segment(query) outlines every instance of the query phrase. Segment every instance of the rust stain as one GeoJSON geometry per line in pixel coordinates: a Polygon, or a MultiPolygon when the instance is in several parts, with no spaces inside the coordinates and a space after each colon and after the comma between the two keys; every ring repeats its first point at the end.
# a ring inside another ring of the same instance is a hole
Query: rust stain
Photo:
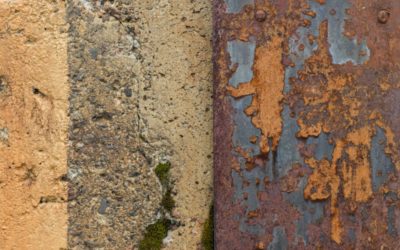
{"type": "MultiPolygon", "coordinates": [[[[394,17],[400,13],[400,5],[392,1],[363,1],[359,0],[339,1],[320,0],[300,1],[281,0],[277,1],[256,1],[235,15],[218,14],[218,38],[222,39],[217,48],[218,53],[223,53],[226,42],[231,40],[256,41],[252,81],[242,83],[236,88],[226,86],[231,73],[218,72],[217,87],[224,86],[223,96],[233,96],[238,101],[250,96],[251,104],[244,110],[234,110],[247,114],[254,126],[261,131],[260,138],[253,136],[242,142],[246,148],[254,148],[258,142],[260,151],[254,155],[255,150],[247,152],[239,147],[227,154],[240,155],[243,163],[237,161],[234,167],[238,177],[232,181],[236,189],[235,194],[239,198],[241,192],[245,193],[245,201],[237,199],[233,212],[226,210],[226,201],[217,207],[233,217],[237,215],[251,215],[251,211],[258,211],[256,218],[238,222],[240,234],[228,234],[245,237],[239,242],[231,238],[240,249],[247,243],[253,247],[259,242],[265,242],[264,247],[272,248],[278,238],[285,239],[290,249],[320,249],[322,245],[328,248],[365,249],[398,246],[396,238],[400,231],[398,224],[400,206],[398,176],[400,168],[399,142],[400,134],[400,111],[397,104],[400,97],[399,65],[395,58],[399,55],[397,34],[391,32],[398,29],[398,20],[394,17]],[[276,204],[286,208],[296,208],[291,212],[292,222],[286,221],[278,211],[270,212],[276,204]],[[255,22],[251,13],[258,9],[267,10],[265,22],[255,22]],[[379,10],[387,10],[391,15],[385,22],[379,21],[379,10]],[[257,192],[258,199],[252,201],[252,192],[257,192]],[[281,226],[285,230],[274,228],[275,224],[281,226]],[[258,191],[259,185],[266,189],[258,191]]],[[[224,60],[217,56],[221,67],[229,61],[229,55],[225,54],[224,60]]],[[[217,128],[228,123],[217,118],[217,128]]],[[[215,146],[219,150],[231,143],[228,136],[227,144],[215,146]]],[[[226,135],[220,132],[215,136],[219,139],[226,135]]],[[[226,105],[215,109],[229,110],[226,105]]],[[[230,227],[236,227],[236,223],[229,223],[230,227]]],[[[234,126],[241,126],[238,121],[234,126]]]]}
{"type": "Polygon", "coordinates": [[[274,37],[264,45],[257,48],[255,53],[254,76],[250,82],[242,83],[236,88],[229,86],[227,88],[230,94],[237,99],[252,94],[253,98],[251,105],[245,111],[246,115],[250,116],[255,127],[260,129],[262,133],[260,140],[260,148],[263,154],[267,154],[271,149],[275,150],[278,144],[282,128],[282,121],[280,115],[282,108],[281,103],[283,99],[284,73],[284,69],[282,63],[282,39],[278,37],[274,37]],[[269,139],[272,139],[272,146],[269,145],[269,139]]]}

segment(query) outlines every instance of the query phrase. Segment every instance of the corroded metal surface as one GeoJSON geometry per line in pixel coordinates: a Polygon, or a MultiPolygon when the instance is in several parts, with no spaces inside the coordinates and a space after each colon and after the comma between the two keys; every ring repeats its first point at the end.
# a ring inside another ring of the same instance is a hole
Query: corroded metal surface
{"type": "Polygon", "coordinates": [[[400,42],[399,24],[400,2],[393,0],[236,0],[214,0],[214,32],[215,126],[214,130],[215,168],[216,244],[218,249],[399,249],[400,213],[398,170],[400,166],[399,144],[400,130],[400,79],[398,59],[400,42]]]}

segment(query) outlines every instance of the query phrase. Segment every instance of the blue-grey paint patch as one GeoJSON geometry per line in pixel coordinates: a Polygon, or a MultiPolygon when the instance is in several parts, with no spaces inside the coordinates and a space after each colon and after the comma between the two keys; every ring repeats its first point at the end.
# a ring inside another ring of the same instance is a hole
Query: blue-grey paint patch
{"type": "MultiPolygon", "coordinates": [[[[250,171],[246,170],[246,159],[238,153],[232,152],[238,161],[241,169],[241,174],[233,170],[231,173],[235,192],[234,197],[234,202],[240,202],[246,209],[246,213],[256,210],[261,206],[257,196],[258,192],[265,189],[264,185],[257,185],[257,179],[263,180],[266,175],[264,166],[258,166],[250,171]],[[244,186],[242,182],[247,181],[249,185],[244,186]],[[245,192],[247,195],[247,199],[242,199],[245,192]]],[[[252,136],[260,137],[261,131],[252,124],[251,118],[245,114],[245,109],[250,106],[253,98],[252,96],[247,96],[235,99],[229,96],[229,100],[233,109],[234,130],[232,137],[232,143],[234,148],[239,147],[244,150],[252,157],[260,154],[260,150],[258,142],[254,143],[249,142],[252,136]]],[[[237,88],[239,84],[251,81],[253,77],[253,73],[252,69],[254,61],[255,45],[255,41],[245,42],[234,40],[236,41],[229,41],[227,47],[230,57],[231,63],[230,67],[233,68],[237,63],[237,68],[229,81],[230,85],[237,88]]],[[[239,218],[239,226],[240,231],[256,235],[261,235],[265,233],[262,221],[258,221],[254,224],[248,224],[246,216],[239,218]]]]}
{"type": "Polygon", "coordinates": [[[285,230],[285,228],[278,226],[273,229],[273,239],[271,243],[269,244],[268,249],[269,250],[286,250],[288,247],[288,242],[285,230]]]}
{"type": "Polygon", "coordinates": [[[322,133],[317,137],[311,137],[307,139],[307,144],[310,145],[315,145],[314,158],[317,160],[327,159],[327,160],[331,161],[334,148],[334,146],[330,144],[329,143],[329,137],[326,133],[322,133]]]}
{"type": "Polygon", "coordinates": [[[315,22],[320,23],[324,20],[328,20],[328,41],[330,45],[329,50],[334,64],[344,64],[348,62],[351,62],[355,65],[366,63],[370,56],[370,52],[365,39],[360,43],[355,39],[351,39],[345,36],[344,33],[345,21],[348,17],[346,10],[352,6],[345,0],[344,1],[328,0],[323,6],[314,1],[310,1],[311,8],[317,13],[315,22]],[[335,9],[335,15],[330,14],[331,9],[335,9]]]}
{"type": "MultiPolygon", "coordinates": [[[[257,193],[261,191],[265,191],[265,186],[263,185],[257,184],[257,179],[262,181],[266,175],[266,169],[262,167],[256,167],[249,171],[245,170],[245,161],[241,156],[237,156],[239,160],[242,171],[240,176],[236,171],[232,171],[233,182],[234,180],[235,196],[236,202],[240,202],[246,209],[246,214],[250,212],[250,211],[254,211],[260,208],[260,201],[258,200],[257,193]],[[243,187],[243,181],[249,182],[247,186],[243,187]],[[243,195],[245,192],[247,195],[247,199],[243,199],[243,195]]],[[[240,219],[240,231],[256,235],[261,235],[265,234],[265,229],[263,220],[258,220],[253,224],[248,224],[246,216],[240,219]]]]}
{"type": "Polygon", "coordinates": [[[281,177],[287,174],[288,170],[292,168],[293,164],[298,163],[302,164],[304,161],[301,156],[298,150],[298,141],[296,137],[296,133],[298,132],[299,128],[297,122],[295,118],[290,117],[290,108],[285,104],[282,113],[283,126],[281,136],[278,147],[277,154],[277,167],[278,177],[281,177]]]}
{"type": "Polygon", "coordinates": [[[255,127],[252,122],[250,117],[245,114],[245,109],[251,104],[252,100],[252,96],[246,96],[239,99],[235,99],[231,97],[229,97],[233,109],[234,129],[232,138],[234,147],[240,147],[244,150],[248,152],[250,156],[259,155],[260,151],[258,143],[250,143],[250,137],[255,136],[259,137],[261,135],[261,131],[255,127]]]}
{"type": "Polygon", "coordinates": [[[251,81],[253,77],[253,73],[252,68],[254,61],[256,42],[251,37],[248,42],[243,42],[238,40],[228,41],[227,49],[230,56],[231,63],[230,67],[232,68],[235,64],[239,64],[236,70],[230,79],[229,82],[231,86],[236,87],[241,83],[243,83],[251,81]]]}
{"type": "Polygon", "coordinates": [[[306,19],[310,21],[310,26],[306,27],[299,27],[294,35],[289,40],[290,58],[295,66],[287,68],[285,74],[285,83],[284,92],[287,93],[290,91],[290,86],[289,81],[291,77],[298,77],[297,72],[303,69],[305,60],[311,57],[318,48],[317,39],[311,44],[308,38],[309,34],[319,38],[319,28],[322,22],[326,20],[328,23],[328,35],[329,51],[332,57],[333,64],[343,64],[351,61],[354,64],[362,64],[369,60],[370,52],[365,39],[360,43],[355,39],[350,39],[343,35],[344,31],[345,20],[348,18],[346,12],[350,5],[346,0],[340,1],[328,0],[325,4],[321,5],[315,1],[308,1],[312,10],[316,12],[316,17],[314,18],[304,15],[302,16],[306,19]],[[304,50],[299,49],[300,44],[304,44],[304,50]],[[335,10],[335,15],[330,14],[330,10],[335,10]]]}
{"type": "Polygon", "coordinates": [[[261,181],[263,180],[266,175],[265,172],[265,168],[257,167],[249,171],[243,171],[243,176],[245,180],[249,182],[249,184],[245,189],[244,187],[244,192],[248,193],[247,206],[248,213],[249,211],[253,211],[259,208],[260,207],[260,203],[258,199],[257,194],[258,192],[265,191],[265,186],[263,185],[257,185],[257,179],[261,181]]]}
{"type": "Polygon", "coordinates": [[[372,170],[372,180],[373,188],[374,192],[379,191],[379,188],[387,181],[389,174],[395,171],[395,167],[391,159],[386,155],[385,151],[386,143],[387,145],[387,140],[384,132],[382,128],[376,127],[376,135],[372,138],[371,147],[370,158],[372,170]]]}
{"type": "MultiPolygon", "coordinates": [[[[236,202],[240,202],[246,209],[246,214],[250,212],[259,209],[261,205],[257,195],[258,192],[265,191],[265,186],[257,183],[263,180],[266,175],[266,168],[261,166],[257,166],[249,171],[245,169],[245,165],[246,161],[242,156],[236,155],[239,161],[241,169],[241,176],[236,171],[232,171],[232,174],[235,191],[235,196],[236,202]],[[243,199],[243,195],[245,192],[247,195],[247,199],[243,199]],[[249,184],[245,186],[242,185],[245,180],[249,184]]],[[[246,217],[242,217],[240,220],[240,230],[244,232],[257,235],[261,235],[265,234],[265,229],[263,225],[266,224],[261,220],[259,220],[253,224],[249,224],[246,217]]]]}
{"type": "Polygon", "coordinates": [[[244,6],[250,4],[254,4],[254,1],[252,0],[225,0],[225,2],[227,6],[227,13],[237,13],[241,11],[244,6]]]}
{"type": "MultiPolygon", "coordinates": [[[[292,168],[293,164],[304,164],[304,160],[298,150],[298,141],[296,135],[299,129],[296,117],[290,117],[290,108],[286,105],[285,105],[282,113],[283,127],[277,153],[277,168],[279,177],[285,176],[290,169],[292,168]]],[[[312,223],[316,223],[323,218],[325,202],[312,202],[304,199],[303,192],[308,180],[306,176],[305,176],[300,179],[298,188],[293,192],[285,194],[285,199],[293,205],[300,212],[301,216],[298,220],[295,221],[296,227],[296,240],[302,240],[304,244],[308,244],[307,230],[307,226],[312,223]]],[[[331,157],[333,150],[333,146],[329,145],[328,141],[328,137],[326,134],[322,134],[319,138],[310,139],[310,142],[317,143],[318,146],[322,146],[322,149],[318,149],[316,154],[318,158],[331,157]]]]}
{"type": "Polygon", "coordinates": [[[318,223],[322,219],[324,215],[324,211],[325,201],[318,202],[314,201],[314,202],[306,200],[304,198],[303,192],[308,180],[307,177],[303,177],[300,181],[298,189],[294,192],[285,194],[285,199],[291,202],[296,208],[302,216],[296,221],[296,232],[297,240],[301,239],[306,246],[308,244],[307,229],[307,225],[318,223]]]}

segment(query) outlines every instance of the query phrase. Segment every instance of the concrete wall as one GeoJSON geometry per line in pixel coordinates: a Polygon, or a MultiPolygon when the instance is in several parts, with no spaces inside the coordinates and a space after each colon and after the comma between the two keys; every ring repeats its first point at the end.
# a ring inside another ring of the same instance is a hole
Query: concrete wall
{"type": "Polygon", "coordinates": [[[63,0],[0,0],[0,74],[1,78],[0,151],[3,156],[0,160],[0,220],[5,222],[0,231],[1,249],[90,249],[94,248],[115,249],[137,248],[148,226],[163,215],[175,222],[163,246],[167,249],[198,249],[202,230],[212,199],[212,183],[211,38],[211,1],[171,0],[113,1],[63,0]],[[153,169],[161,162],[170,162],[172,192],[176,207],[170,212],[165,212],[160,203],[165,192],[153,169]]]}

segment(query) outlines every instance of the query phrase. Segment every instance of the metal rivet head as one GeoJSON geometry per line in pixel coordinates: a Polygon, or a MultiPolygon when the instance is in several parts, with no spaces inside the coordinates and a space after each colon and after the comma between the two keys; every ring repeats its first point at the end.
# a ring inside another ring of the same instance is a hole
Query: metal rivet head
{"type": "Polygon", "coordinates": [[[378,19],[379,23],[380,23],[384,24],[388,22],[390,16],[390,12],[387,10],[380,10],[378,14],[378,19]]]}
{"type": "Polygon", "coordinates": [[[267,15],[266,11],[262,10],[257,10],[255,14],[255,18],[257,21],[262,22],[266,20],[267,15]]]}

